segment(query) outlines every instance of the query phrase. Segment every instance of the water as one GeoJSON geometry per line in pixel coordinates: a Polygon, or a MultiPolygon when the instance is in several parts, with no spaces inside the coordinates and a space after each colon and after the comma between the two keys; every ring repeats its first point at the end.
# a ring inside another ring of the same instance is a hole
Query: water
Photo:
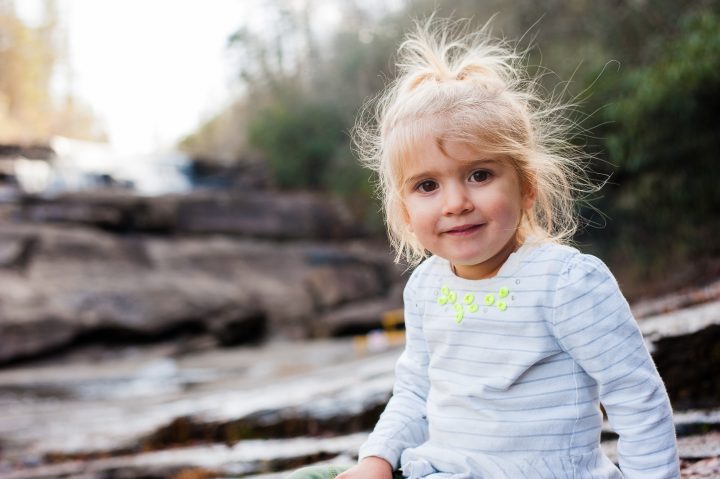
{"type": "Polygon", "coordinates": [[[54,137],[51,142],[51,147],[56,153],[56,157],[48,162],[44,160],[19,158],[15,163],[15,176],[22,191],[49,197],[69,192],[101,188],[129,189],[142,196],[152,196],[190,191],[192,185],[187,173],[190,163],[189,157],[181,152],[170,149],[161,151],[142,153],[120,151],[105,143],[78,140],[61,137],[54,137]]]}

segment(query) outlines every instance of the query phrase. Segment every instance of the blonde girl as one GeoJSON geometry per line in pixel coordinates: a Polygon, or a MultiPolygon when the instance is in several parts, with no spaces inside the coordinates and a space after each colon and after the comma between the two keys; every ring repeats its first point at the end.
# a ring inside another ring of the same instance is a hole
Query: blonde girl
{"type": "Polygon", "coordinates": [[[296,472],[292,478],[463,478],[679,478],[679,468],[672,414],[666,391],[615,278],[600,260],[564,245],[575,231],[574,195],[578,188],[577,152],[566,143],[568,121],[563,120],[558,105],[539,99],[535,81],[522,73],[522,55],[489,37],[487,27],[474,34],[460,34],[453,24],[434,21],[421,26],[399,47],[399,76],[377,101],[374,118],[361,121],[356,131],[364,162],[378,173],[390,239],[399,258],[417,265],[405,288],[406,347],[398,361],[393,395],[373,432],[360,449],[358,464],[348,469],[310,468],[296,472]],[[600,448],[602,404],[617,435],[619,467],[609,460],[600,448]]]}

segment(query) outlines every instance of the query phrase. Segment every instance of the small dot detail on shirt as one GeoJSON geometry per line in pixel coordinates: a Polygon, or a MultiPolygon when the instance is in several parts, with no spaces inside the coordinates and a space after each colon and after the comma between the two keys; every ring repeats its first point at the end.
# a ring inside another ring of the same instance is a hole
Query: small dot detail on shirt
{"type": "MultiPolygon", "coordinates": [[[[465,307],[467,307],[467,312],[474,313],[479,310],[479,306],[475,302],[475,296],[470,293],[465,294],[460,302],[458,299],[458,294],[450,289],[447,285],[443,285],[440,289],[440,293],[436,302],[442,306],[449,304],[453,305],[455,323],[460,324],[464,318],[465,314],[465,307]]],[[[507,302],[503,299],[509,296],[510,292],[509,288],[504,286],[499,289],[497,295],[502,300],[496,301],[495,295],[491,293],[486,295],[483,301],[486,306],[491,306],[495,305],[500,311],[504,312],[508,307],[507,302]]],[[[514,300],[514,295],[510,298],[514,300]]]]}

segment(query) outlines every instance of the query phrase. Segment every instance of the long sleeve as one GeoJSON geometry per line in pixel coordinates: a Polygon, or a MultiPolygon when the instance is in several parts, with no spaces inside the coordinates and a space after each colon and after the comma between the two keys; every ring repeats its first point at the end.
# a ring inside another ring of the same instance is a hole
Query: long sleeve
{"type": "Polygon", "coordinates": [[[429,388],[427,369],[429,360],[422,328],[423,303],[416,290],[417,279],[422,265],[414,272],[404,290],[405,323],[406,327],[406,346],[395,367],[395,382],[392,396],[369,438],[360,448],[359,459],[370,456],[378,456],[388,461],[396,470],[399,466],[400,456],[405,449],[419,445],[427,439],[426,401],[429,388]]]}
{"type": "Polygon", "coordinates": [[[592,256],[577,254],[569,260],[558,279],[553,320],[554,332],[561,346],[589,376],[597,382],[601,402],[605,408],[611,427],[619,434],[618,451],[620,467],[626,479],[653,478],[679,478],[679,463],[671,408],[665,388],[646,347],[638,327],[614,277],[600,260],[592,256]]]}

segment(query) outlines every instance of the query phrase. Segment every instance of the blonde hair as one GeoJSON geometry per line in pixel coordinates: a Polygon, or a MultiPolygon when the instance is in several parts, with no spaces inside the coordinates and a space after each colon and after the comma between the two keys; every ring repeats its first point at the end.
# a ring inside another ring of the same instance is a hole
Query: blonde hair
{"type": "Polygon", "coordinates": [[[363,163],[378,174],[378,193],[382,200],[388,235],[396,254],[396,262],[404,259],[412,266],[428,256],[426,250],[408,229],[401,193],[402,166],[419,140],[433,133],[438,142],[449,140],[460,141],[480,151],[502,155],[510,160],[518,174],[522,188],[535,190],[536,197],[533,207],[522,215],[518,233],[523,238],[531,237],[540,241],[567,242],[577,230],[578,221],[574,206],[576,193],[589,184],[582,172],[578,160],[587,157],[567,141],[573,123],[565,114],[569,108],[556,99],[539,97],[539,80],[529,76],[523,63],[525,55],[510,47],[509,43],[490,37],[489,23],[474,33],[467,33],[467,23],[433,19],[418,24],[415,32],[406,36],[398,51],[398,76],[379,96],[367,103],[361,111],[353,131],[354,144],[363,163]]]}

